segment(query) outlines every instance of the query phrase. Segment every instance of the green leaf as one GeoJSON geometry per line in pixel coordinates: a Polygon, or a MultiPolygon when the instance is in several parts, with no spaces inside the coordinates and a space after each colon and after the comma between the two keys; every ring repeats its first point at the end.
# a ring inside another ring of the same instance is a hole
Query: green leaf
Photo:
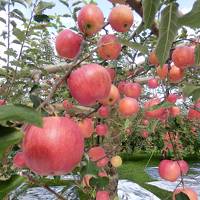
{"type": "Polygon", "coordinates": [[[164,101],[160,102],[160,103],[156,105],[151,107],[149,110],[154,110],[162,108],[169,108],[173,106],[174,106],[174,104],[166,101],[164,101]]]}
{"type": "Polygon", "coordinates": [[[6,47],[5,43],[1,42],[0,41],[0,45],[6,47]]]}
{"type": "Polygon", "coordinates": [[[190,200],[190,199],[185,193],[181,192],[177,194],[176,193],[175,198],[177,200],[190,200]]]}
{"type": "Polygon", "coordinates": [[[23,136],[23,134],[18,130],[14,128],[6,127],[4,127],[0,125],[0,160],[1,160],[6,149],[11,145],[18,144],[21,140],[23,136]]]}
{"type": "Polygon", "coordinates": [[[24,14],[18,9],[15,9],[11,12],[16,13],[20,18],[21,16],[21,19],[25,20],[24,14]]]}
{"type": "Polygon", "coordinates": [[[150,28],[152,26],[155,16],[160,4],[160,0],[144,0],[142,1],[143,13],[143,20],[146,28],[150,28]]]}
{"type": "Polygon", "coordinates": [[[13,33],[21,43],[25,38],[25,32],[20,30],[21,29],[16,28],[13,28],[13,33]]]}
{"type": "Polygon", "coordinates": [[[180,17],[179,16],[178,23],[183,26],[187,26],[193,28],[200,28],[200,22],[199,17],[200,19],[200,0],[197,0],[194,4],[192,10],[188,13],[180,17]]]}
{"type": "Polygon", "coordinates": [[[195,49],[195,63],[196,65],[200,65],[200,44],[198,44],[195,49]]]}
{"type": "Polygon", "coordinates": [[[109,178],[107,177],[100,177],[96,178],[92,177],[89,182],[89,184],[93,187],[101,188],[105,188],[109,183],[109,178]]]}
{"type": "Polygon", "coordinates": [[[28,123],[33,124],[40,127],[42,126],[42,118],[39,112],[37,112],[33,109],[29,107],[21,105],[5,105],[0,107],[0,121],[8,121],[8,120],[24,122],[28,123]]]}
{"type": "Polygon", "coordinates": [[[120,38],[117,39],[121,42],[120,43],[133,49],[134,49],[138,50],[144,54],[148,54],[148,48],[145,46],[141,44],[134,42],[132,42],[128,40],[120,38]]]}
{"type": "Polygon", "coordinates": [[[69,0],[59,0],[60,2],[68,7],[69,7],[69,4],[66,2],[69,0]]]}
{"type": "Polygon", "coordinates": [[[74,6],[75,6],[81,3],[82,3],[82,1],[79,1],[75,2],[71,5],[74,6]]]}
{"type": "Polygon", "coordinates": [[[99,171],[99,170],[95,164],[93,162],[89,161],[88,161],[87,165],[82,168],[81,173],[83,177],[85,174],[97,175],[99,171]]]}
{"type": "Polygon", "coordinates": [[[199,99],[200,97],[200,86],[190,85],[185,85],[183,88],[183,94],[188,97],[192,96],[193,100],[195,101],[199,99]]]}
{"type": "Polygon", "coordinates": [[[159,37],[156,49],[156,54],[159,60],[161,66],[164,64],[169,56],[169,53],[172,46],[172,44],[176,36],[178,29],[179,28],[177,24],[178,18],[178,4],[174,3],[171,3],[167,6],[166,6],[162,12],[161,17],[161,21],[159,27],[159,37]]]}
{"type": "Polygon", "coordinates": [[[26,179],[26,178],[16,175],[12,176],[9,180],[4,181],[0,181],[0,199],[2,199],[10,192],[15,189],[23,183],[26,179]]]}
{"type": "Polygon", "coordinates": [[[55,3],[51,2],[44,1],[40,1],[36,7],[35,12],[37,15],[43,14],[42,13],[44,10],[53,8],[55,5],[55,3]]]}
{"type": "Polygon", "coordinates": [[[24,6],[24,7],[28,7],[27,6],[24,0],[12,0],[13,3],[18,3],[24,6]]]}
{"type": "Polygon", "coordinates": [[[4,23],[5,24],[6,24],[6,20],[4,18],[0,17],[0,21],[4,23]]]}

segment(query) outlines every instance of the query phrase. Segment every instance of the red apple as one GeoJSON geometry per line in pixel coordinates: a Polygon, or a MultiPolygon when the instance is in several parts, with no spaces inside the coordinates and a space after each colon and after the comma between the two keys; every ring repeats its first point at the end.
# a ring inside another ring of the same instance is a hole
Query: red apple
{"type": "Polygon", "coordinates": [[[98,110],[98,112],[99,116],[103,118],[107,118],[109,116],[110,110],[108,106],[101,106],[98,110]]]}
{"type": "Polygon", "coordinates": [[[143,125],[146,126],[150,123],[149,122],[147,119],[144,119],[142,122],[143,125]]]}
{"type": "Polygon", "coordinates": [[[189,166],[187,162],[184,160],[179,160],[177,161],[181,169],[182,174],[185,175],[187,174],[189,170],[189,166]]]}
{"type": "Polygon", "coordinates": [[[99,100],[100,103],[104,105],[110,105],[110,106],[115,104],[119,99],[120,98],[120,94],[118,88],[114,85],[112,83],[111,89],[109,94],[106,98],[99,100]]]}
{"type": "Polygon", "coordinates": [[[193,120],[197,120],[197,122],[200,118],[200,102],[197,103],[193,106],[190,108],[189,107],[188,115],[188,119],[193,120]]]}
{"type": "Polygon", "coordinates": [[[106,69],[103,67],[97,64],[87,64],[89,65],[84,65],[76,70],[73,71],[67,81],[68,86],[71,94],[81,105],[85,105],[86,106],[95,104],[97,100],[99,100],[107,97],[109,94],[111,87],[111,81],[110,76],[106,69]]]}
{"type": "Polygon", "coordinates": [[[94,123],[91,118],[85,118],[84,120],[79,122],[78,124],[81,130],[81,132],[84,138],[90,138],[92,135],[94,131],[94,123]]]}
{"type": "Polygon", "coordinates": [[[65,58],[70,59],[74,59],[80,53],[81,47],[83,41],[83,37],[80,35],[76,33],[75,33],[69,29],[64,29],[66,30],[61,31],[56,38],[56,50],[59,56],[65,58]]]}
{"type": "Polygon", "coordinates": [[[158,80],[154,78],[150,79],[148,81],[148,87],[154,89],[158,87],[159,85],[158,80]]]}
{"type": "Polygon", "coordinates": [[[178,95],[174,94],[169,94],[166,99],[166,101],[170,102],[171,103],[176,103],[177,99],[178,99],[178,95]]]}
{"type": "Polygon", "coordinates": [[[112,28],[116,31],[121,32],[125,32],[129,31],[129,30],[132,25],[134,20],[132,11],[130,7],[126,5],[119,5],[115,7],[114,7],[109,15],[108,20],[112,28]]]}
{"type": "Polygon", "coordinates": [[[172,65],[170,70],[169,71],[169,81],[172,83],[178,83],[183,80],[184,76],[184,70],[183,70],[179,68],[174,65],[172,65]]]}
{"type": "Polygon", "coordinates": [[[85,34],[87,36],[91,36],[95,34],[101,30],[104,24],[104,17],[102,12],[98,6],[94,4],[87,4],[89,5],[85,5],[80,11],[77,18],[78,24],[78,26],[81,32],[85,34]]]}
{"type": "Polygon", "coordinates": [[[190,46],[179,46],[181,47],[176,47],[172,54],[172,60],[176,66],[180,68],[181,69],[185,69],[187,67],[191,66],[195,64],[195,48],[194,48],[190,46]]]}
{"type": "Polygon", "coordinates": [[[106,69],[110,75],[112,82],[113,82],[116,76],[116,72],[114,68],[108,68],[106,69]]]}
{"type": "Polygon", "coordinates": [[[159,100],[161,99],[155,98],[153,99],[151,99],[144,103],[145,117],[148,118],[154,118],[156,119],[160,117],[164,114],[165,110],[164,108],[155,109],[151,111],[149,110],[153,108],[153,106],[157,105],[162,102],[159,100]]]}
{"type": "Polygon", "coordinates": [[[24,153],[22,152],[17,152],[17,153],[13,158],[13,163],[14,167],[21,168],[25,168],[26,167],[24,153]]]}
{"type": "Polygon", "coordinates": [[[67,100],[64,100],[63,103],[62,103],[65,110],[69,110],[73,108],[73,104],[67,100]]]}
{"type": "Polygon", "coordinates": [[[160,163],[158,168],[160,177],[168,181],[169,181],[173,182],[177,180],[181,174],[180,168],[177,162],[178,161],[166,160],[162,160],[160,163]]]}
{"type": "Polygon", "coordinates": [[[100,124],[96,126],[96,131],[97,135],[102,136],[106,136],[108,133],[108,126],[105,124],[100,124]]]}
{"type": "Polygon", "coordinates": [[[84,187],[91,187],[89,183],[90,183],[90,180],[93,176],[94,178],[94,175],[88,174],[84,175],[84,176],[81,183],[83,186],[84,187]]]}
{"type": "Polygon", "coordinates": [[[168,71],[168,65],[166,64],[165,63],[162,67],[160,66],[159,65],[156,69],[157,74],[161,80],[163,80],[167,77],[168,71]]]}
{"type": "Polygon", "coordinates": [[[3,99],[0,99],[0,106],[7,104],[5,103],[7,102],[3,99]]]}
{"type": "Polygon", "coordinates": [[[152,51],[149,55],[149,64],[153,65],[157,65],[155,66],[159,65],[159,61],[156,55],[155,51],[152,51]]]}
{"type": "Polygon", "coordinates": [[[126,83],[125,81],[120,81],[118,85],[118,89],[121,94],[124,94],[124,90],[126,83]]]}
{"type": "Polygon", "coordinates": [[[110,200],[109,193],[110,192],[104,191],[98,191],[96,194],[96,200],[110,200]]]}
{"type": "Polygon", "coordinates": [[[128,97],[125,97],[119,101],[119,112],[122,116],[127,117],[134,115],[137,113],[138,113],[138,112],[140,108],[138,101],[136,99],[128,97]]]}
{"type": "Polygon", "coordinates": [[[124,87],[124,94],[128,97],[137,98],[135,99],[139,98],[140,94],[141,96],[142,89],[141,85],[137,83],[126,83],[124,87]]]}
{"type": "Polygon", "coordinates": [[[109,160],[109,158],[107,156],[101,159],[96,163],[97,167],[104,167],[108,164],[109,160]]]}
{"type": "Polygon", "coordinates": [[[121,45],[118,40],[116,36],[112,34],[108,34],[101,37],[101,38],[98,42],[98,47],[97,52],[100,58],[104,59],[105,60],[116,60],[118,57],[121,51],[121,45]]]}
{"type": "Polygon", "coordinates": [[[198,200],[198,196],[196,192],[192,189],[190,188],[185,188],[187,187],[183,188],[180,188],[176,189],[173,193],[173,200],[176,200],[176,195],[180,193],[182,193],[186,194],[189,199],[192,200],[198,200]]]}
{"type": "Polygon", "coordinates": [[[149,131],[143,130],[141,134],[142,137],[146,139],[147,137],[148,139],[149,133],[147,132],[149,131]]]}
{"type": "Polygon", "coordinates": [[[77,165],[81,161],[84,150],[84,140],[80,129],[76,123],[72,119],[65,117],[43,117],[43,128],[39,128],[33,125],[27,126],[25,129],[25,133],[23,143],[23,149],[26,166],[36,173],[40,175],[62,175],[72,171],[77,165]]]}
{"type": "Polygon", "coordinates": [[[104,171],[100,171],[98,174],[99,177],[107,177],[108,176],[106,172],[104,171]]]}
{"type": "Polygon", "coordinates": [[[106,154],[105,151],[102,147],[98,146],[90,148],[89,152],[88,153],[89,157],[91,161],[97,161],[104,158],[105,156],[106,158],[106,154]]]}
{"type": "Polygon", "coordinates": [[[173,107],[169,108],[170,115],[173,117],[179,116],[181,113],[181,112],[180,108],[176,106],[171,106],[173,107]]]}

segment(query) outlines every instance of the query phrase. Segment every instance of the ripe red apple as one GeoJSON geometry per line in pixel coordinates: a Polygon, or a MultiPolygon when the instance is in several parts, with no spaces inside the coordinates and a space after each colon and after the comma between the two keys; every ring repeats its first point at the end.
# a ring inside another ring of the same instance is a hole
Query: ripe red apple
{"type": "Polygon", "coordinates": [[[124,90],[126,83],[125,81],[120,81],[118,85],[118,89],[121,94],[124,94],[124,90]]]}
{"type": "Polygon", "coordinates": [[[157,65],[155,66],[159,65],[159,61],[156,55],[155,51],[153,51],[149,54],[149,58],[148,61],[149,59],[149,64],[153,65],[157,65]]]}
{"type": "Polygon", "coordinates": [[[189,107],[188,115],[188,119],[193,120],[197,120],[197,122],[200,118],[200,102],[197,103],[193,106],[190,108],[189,107]]]}
{"type": "Polygon", "coordinates": [[[68,86],[71,94],[81,105],[85,105],[86,106],[95,104],[97,100],[99,100],[107,97],[109,94],[111,87],[111,81],[110,76],[106,69],[103,67],[97,64],[87,64],[89,65],[84,65],[76,70],[73,71],[67,81],[68,86]]]}
{"type": "Polygon", "coordinates": [[[119,99],[120,98],[120,94],[118,88],[114,85],[112,84],[109,95],[105,98],[98,101],[100,102],[100,103],[104,105],[110,105],[110,106],[115,104],[119,99]]]}
{"type": "Polygon", "coordinates": [[[172,83],[179,83],[184,77],[184,70],[182,70],[174,65],[172,65],[170,70],[169,71],[169,81],[172,83]]]}
{"type": "Polygon", "coordinates": [[[106,136],[108,133],[108,126],[105,124],[100,124],[96,126],[96,131],[97,135],[102,136],[106,136]]]}
{"type": "Polygon", "coordinates": [[[128,97],[137,98],[135,99],[139,98],[140,94],[141,96],[142,89],[141,85],[137,83],[126,83],[124,87],[124,94],[128,97]]]}
{"type": "Polygon", "coordinates": [[[56,38],[56,50],[59,56],[65,58],[69,59],[73,59],[80,53],[81,47],[83,41],[83,37],[80,35],[76,33],[75,33],[69,29],[64,29],[66,30],[61,31],[56,38]]]}
{"type": "Polygon", "coordinates": [[[137,113],[138,113],[138,112],[140,108],[138,101],[136,99],[129,97],[125,97],[119,101],[119,112],[122,116],[127,117],[134,115],[137,113]]]}
{"type": "Polygon", "coordinates": [[[106,156],[107,157],[104,157],[101,159],[96,163],[97,167],[104,167],[108,164],[109,160],[110,159],[106,156]]]}
{"type": "Polygon", "coordinates": [[[104,24],[104,17],[102,12],[98,6],[94,4],[87,4],[89,5],[85,5],[80,11],[77,18],[78,24],[78,26],[81,32],[85,34],[87,36],[91,36],[95,34],[101,30],[104,24]]]}
{"type": "Polygon", "coordinates": [[[177,180],[181,174],[180,168],[177,162],[178,161],[166,160],[162,160],[159,165],[158,168],[160,177],[166,180],[173,182],[177,180]]]}
{"type": "Polygon", "coordinates": [[[102,36],[98,42],[98,47],[97,52],[100,58],[104,59],[105,60],[116,60],[120,54],[121,50],[121,45],[116,36],[112,34],[109,34],[102,36]]]}
{"type": "Polygon", "coordinates": [[[7,102],[3,99],[0,99],[0,106],[7,104],[5,103],[7,102]]]}
{"type": "Polygon", "coordinates": [[[94,123],[91,118],[85,118],[84,120],[79,122],[78,124],[81,130],[81,132],[84,138],[90,138],[92,135],[94,131],[94,123]]]}
{"type": "Polygon", "coordinates": [[[159,85],[158,80],[154,78],[150,79],[148,81],[148,87],[154,89],[158,87],[159,85]]]}
{"type": "Polygon", "coordinates": [[[146,126],[150,123],[149,122],[147,119],[143,119],[145,120],[142,120],[142,123],[145,127],[146,126]]]}
{"type": "Polygon", "coordinates": [[[178,99],[178,95],[174,94],[169,94],[166,99],[166,101],[170,102],[171,103],[176,103],[177,99],[178,99]]]}
{"type": "Polygon", "coordinates": [[[88,153],[89,157],[91,161],[96,161],[101,159],[105,157],[106,157],[106,155],[105,151],[102,147],[98,146],[90,148],[89,152],[88,153]]]}
{"type": "Polygon", "coordinates": [[[115,7],[114,7],[111,11],[109,15],[108,20],[111,26],[115,31],[120,32],[125,32],[129,31],[129,30],[132,25],[134,20],[132,11],[130,7],[126,5],[119,5],[115,7]]]}
{"type": "Polygon", "coordinates": [[[149,137],[149,132],[145,130],[144,129],[141,133],[141,136],[146,139],[147,138],[149,137]]]}
{"type": "Polygon", "coordinates": [[[176,106],[171,106],[173,107],[169,108],[170,115],[173,117],[179,116],[181,113],[181,112],[180,108],[176,106]]]}
{"type": "Polygon", "coordinates": [[[22,147],[23,149],[26,166],[36,173],[40,175],[62,175],[72,171],[81,160],[84,152],[84,140],[80,129],[76,123],[72,119],[65,117],[43,117],[43,128],[39,128],[33,125],[27,126],[25,129],[25,133],[22,147]]]}
{"type": "Polygon", "coordinates": [[[103,118],[107,118],[109,116],[110,110],[108,106],[101,106],[98,110],[98,112],[99,116],[103,118]]]}
{"type": "Polygon", "coordinates": [[[112,83],[113,82],[116,76],[116,72],[114,68],[106,68],[106,69],[110,75],[111,79],[112,83]]]}
{"type": "Polygon", "coordinates": [[[185,69],[187,67],[191,66],[195,64],[195,48],[194,48],[190,46],[179,46],[181,47],[176,47],[172,54],[172,60],[176,66],[180,68],[181,69],[185,69]]]}
{"type": "Polygon", "coordinates": [[[98,191],[96,194],[96,200],[110,200],[109,193],[110,192],[104,191],[98,191]]]}
{"type": "Polygon", "coordinates": [[[196,192],[192,189],[190,188],[185,188],[187,187],[183,188],[180,188],[176,189],[173,193],[173,200],[176,200],[176,195],[180,193],[182,193],[186,194],[189,199],[192,200],[198,200],[198,196],[196,192]]]}
{"type": "Polygon", "coordinates": [[[104,171],[100,171],[98,174],[99,177],[107,177],[108,176],[106,172],[104,171]]]}
{"type": "Polygon", "coordinates": [[[165,110],[165,109],[161,107],[162,108],[152,110],[152,111],[149,110],[153,108],[152,107],[159,104],[160,103],[161,103],[160,99],[156,98],[152,99],[151,99],[144,103],[145,117],[150,118],[154,118],[156,119],[160,117],[164,114],[165,110]]]}
{"type": "Polygon", "coordinates": [[[94,175],[88,174],[84,175],[84,176],[81,183],[83,186],[84,187],[91,187],[89,183],[90,183],[90,180],[93,176],[94,178],[94,175]]]}
{"type": "Polygon", "coordinates": [[[163,80],[167,77],[168,71],[168,65],[166,64],[165,63],[162,67],[160,66],[159,65],[156,69],[157,74],[161,80],[163,80]]]}
{"type": "Polygon", "coordinates": [[[63,103],[62,103],[65,110],[69,110],[73,108],[73,104],[67,100],[64,100],[63,103]]]}
{"type": "Polygon", "coordinates": [[[182,174],[185,175],[187,174],[189,170],[189,166],[187,162],[184,160],[179,160],[177,161],[181,169],[182,174]]]}
{"type": "Polygon", "coordinates": [[[17,152],[17,153],[13,158],[13,166],[19,168],[25,168],[26,167],[24,153],[22,152],[17,152]]]}

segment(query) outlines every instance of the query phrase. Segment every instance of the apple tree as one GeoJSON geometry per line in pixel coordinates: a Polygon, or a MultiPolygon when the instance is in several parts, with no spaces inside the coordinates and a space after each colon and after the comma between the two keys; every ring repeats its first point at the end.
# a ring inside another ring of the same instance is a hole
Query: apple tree
{"type": "Polygon", "coordinates": [[[200,1],[196,0],[191,10],[187,14],[182,13],[176,0],[109,0],[112,7],[107,18],[97,1],[91,0],[83,1],[61,0],[54,2],[39,0],[2,0],[0,4],[1,12],[0,22],[3,28],[0,37],[1,54],[0,59],[0,164],[0,199],[6,199],[11,191],[23,184],[20,193],[31,187],[40,186],[52,193],[59,199],[67,199],[63,194],[68,187],[74,185],[81,199],[109,200],[117,198],[118,173],[116,169],[122,165],[121,152],[138,150],[159,152],[164,158],[159,165],[159,173],[162,178],[172,182],[181,177],[180,188],[175,188],[172,199],[198,199],[196,192],[189,188],[185,188],[183,175],[188,174],[189,166],[183,159],[186,154],[200,154],[200,142],[199,138],[200,126],[200,31],[200,1]],[[64,191],[57,193],[49,187],[57,185],[64,186],[64,191]],[[72,180],[65,180],[62,176],[70,173],[79,177],[72,180]],[[55,14],[56,7],[65,7],[65,13],[55,14]]]}

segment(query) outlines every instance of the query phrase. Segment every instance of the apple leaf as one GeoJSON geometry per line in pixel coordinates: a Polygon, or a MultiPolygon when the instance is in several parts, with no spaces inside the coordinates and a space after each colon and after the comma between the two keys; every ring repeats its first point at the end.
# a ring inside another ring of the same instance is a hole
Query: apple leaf
{"type": "Polygon", "coordinates": [[[158,104],[153,106],[149,109],[150,111],[155,110],[162,108],[169,108],[173,106],[174,106],[174,104],[166,101],[163,101],[158,104]]]}
{"type": "Polygon", "coordinates": [[[134,42],[132,42],[128,40],[120,38],[118,38],[119,42],[124,45],[133,49],[139,50],[140,52],[144,54],[148,54],[148,48],[145,46],[141,44],[134,42]]]}
{"type": "Polygon", "coordinates": [[[35,12],[37,15],[42,14],[44,10],[53,8],[55,5],[55,3],[51,2],[44,1],[40,1],[36,7],[35,12]]]}
{"type": "Polygon", "coordinates": [[[150,28],[153,23],[156,13],[160,4],[160,0],[144,0],[142,1],[143,13],[144,13],[143,16],[143,20],[146,28],[150,28]]]}
{"type": "Polygon", "coordinates": [[[17,121],[24,122],[28,123],[33,124],[40,127],[42,126],[42,118],[39,112],[36,111],[32,108],[22,105],[3,105],[5,106],[0,106],[0,122],[3,121],[17,121]]]}
{"type": "Polygon", "coordinates": [[[165,7],[161,14],[161,21],[159,25],[159,35],[158,42],[156,48],[156,54],[159,60],[161,66],[164,64],[169,56],[170,50],[172,46],[172,44],[175,38],[179,27],[177,22],[178,20],[178,4],[176,3],[170,3],[169,5],[165,7]]]}
{"type": "Polygon", "coordinates": [[[200,0],[196,0],[196,1],[193,6],[192,10],[188,13],[180,17],[179,16],[178,23],[183,26],[187,26],[193,28],[200,28],[200,19],[199,21],[200,15],[200,0]]]}
{"type": "Polygon", "coordinates": [[[196,65],[200,65],[200,44],[198,44],[195,49],[195,63],[196,65]]]}
{"type": "Polygon", "coordinates": [[[16,175],[14,175],[8,180],[4,181],[0,181],[0,199],[2,199],[10,192],[15,189],[23,183],[26,179],[26,178],[16,175]]]}
{"type": "Polygon", "coordinates": [[[86,174],[97,175],[99,171],[99,170],[95,164],[93,162],[89,161],[88,161],[87,165],[83,167],[81,171],[81,175],[84,176],[86,174]]]}
{"type": "Polygon", "coordinates": [[[185,193],[181,192],[177,194],[176,193],[175,198],[177,200],[190,200],[190,199],[185,193]]]}
{"type": "Polygon", "coordinates": [[[109,181],[109,178],[107,177],[100,177],[96,178],[92,177],[89,182],[89,183],[92,187],[95,186],[98,188],[104,188],[108,185],[109,181]]]}
{"type": "Polygon", "coordinates": [[[20,142],[23,136],[22,132],[21,132],[18,130],[14,128],[6,127],[0,125],[0,160],[1,160],[6,149],[11,145],[12,145],[16,144],[20,142]]]}
{"type": "Polygon", "coordinates": [[[59,0],[60,2],[68,7],[69,7],[69,5],[68,2],[67,4],[68,0],[59,0]]]}
{"type": "Polygon", "coordinates": [[[188,97],[192,96],[193,100],[195,101],[199,99],[200,97],[200,86],[190,85],[185,85],[182,90],[183,90],[183,94],[188,97]]]}

